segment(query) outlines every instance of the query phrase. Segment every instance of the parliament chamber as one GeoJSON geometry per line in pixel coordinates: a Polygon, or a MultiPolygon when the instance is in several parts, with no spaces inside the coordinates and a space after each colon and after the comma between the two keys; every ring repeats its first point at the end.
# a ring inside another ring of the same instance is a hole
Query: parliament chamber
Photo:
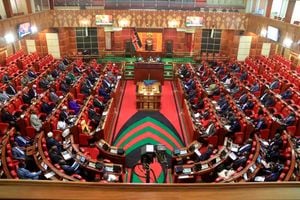
{"type": "Polygon", "coordinates": [[[122,0],[0,0],[0,173],[0,199],[190,199],[194,198],[219,199],[299,199],[300,195],[300,32],[299,0],[238,0],[234,1],[214,0],[122,0]]]}

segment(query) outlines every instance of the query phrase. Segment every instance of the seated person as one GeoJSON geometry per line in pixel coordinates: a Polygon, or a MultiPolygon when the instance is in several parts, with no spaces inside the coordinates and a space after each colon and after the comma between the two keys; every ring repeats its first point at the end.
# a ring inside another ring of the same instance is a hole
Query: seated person
{"type": "Polygon", "coordinates": [[[293,94],[293,92],[289,89],[286,90],[280,94],[282,99],[286,99],[284,100],[288,99],[292,99],[291,98],[293,94]]]}
{"type": "Polygon", "coordinates": [[[245,94],[242,94],[236,102],[238,102],[236,103],[241,105],[247,102],[248,101],[248,97],[247,93],[243,93],[245,94]]]}
{"type": "Polygon", "coordinates": [[[229,124],[228,125],[230,126],[228,130],[229,133],[235,133],[240,131],[241,129],[240,121],[236,118],[234,116],[233,118],[229,120],[229,124]]]}
{"type": "Polygon", "coordinates": [[[59,100],[59,98],[57,94],[56,93],[54,88],[50,88],[50,92],[49,95],[50,101],[56,104],[59,100]]]}
{"type": "Polygon", "coordinates": [[[59,71],[57,69],[53,69],[51,72],[51,76],[55,79],[59,76],[59,71]]]}
{"type": "Polygon", "coordinates": [[[62,80],[60,84],[60,90],[64,93],[66,93],[64,94],[68,93],[70,89],[70,85],[67,84],[65,80],[62,80]]]}
{"type": "Polygon", "coordinates": [[[201,155],[199,158],[199,162],[200,161],[208,160],[213,153],[214,149],[213,151],[213,145],[209,144],[207,147],[207,150],[202,154],[201,155]]]}
{"type": "Polygon", "coordinates": [[[209,124],[206,130],[202,131],[202,137],[207,137],[212,135],[215,134],[216,130],[215,124],[213,122],[209,122],[211,123],[209,124]]]}
{"type": "Polygon", "coordinates": [[[260,88],[260,87],[259,83],[256,82],[251,86],[250,91],[251,93],[258,92],[260,88]]]}
{"type": "Polygon", "coordinates": [[[23,147],[25,147],[31,144],[32,142],[28,139],[27,138],[22,136],[20,132],[17,131],[15,134],[14,139],[18,146],[23,147]]]}
{"type": "Polygon", "coordinates": [[[17,92],[13,85],[11,84],[7,84],[7,86],[5,90],[8,96],[12,97],[13,96],[17,94],[17,92]]]}
{"type": "Polygon", "coordinates": [[[54,145],[48,150],[49,156],[53,164],[56,164],[62,161],[64,161],[64,159],[62,155],[61,156],[61,151],[59,151],[56,145],[54,145]]]}
{"type": "Polygon", "coordinates": [[[84,81],[81,85],[80,92],[81,93],[87,96],[89,96],[91,93],[91,87],[85,82],[84,81]]]}
{"type": "Polygon", "coordinates": [[[255,127],[255,130],[258,130],[256,131],[261,130],[267,128],[267,125],[265,121],[264,117],[261,117],[257,119],[257,121],[256,119],[254,123],[255,127]]]}
{"type": "Polygon", "coordinates": [[[49,115],[51,113],[54,108],[54,104],[49,104],[51,103],[46,102],[45,98],[42,98],[41,102],[42,100],[41,107],[41,112],[46,114],[49,115]]]}
{"type": "Polygon", "coordinates": [[[46,141],[47,149],[51,149],[51,147],[56,146],[58,151],[60,152],[64,149],[63,148],[60,142],[57,141],[53,136],[53,131],[52,133],[51,131],[47,133],[46,141]]]}
{"type": "Polygon", "coordinates": [[[78,174],[80,174],[80,164],[75,161],[72,165],[66,164],[68,163],[64,160],[60,160],[59,163],[60,166],[64,171],[67,175],[78,174]]]}
{"type": "Polygon", "coordinates": [[[248,76],[248,73],[245,71],[243,71],[240,77],[240,79],[241,81],[246,80],[247,80],[248,76]]]}
{"type": "Polygon", "coordinates": [[[66,84],[71,85],[75,82],[76,82],[76,78],[74,74],[71,72],[69,72],[66,77],[65,80],[66,80],[66,84]]]}
{"type": "Polygon", "coordinates": [[[282,121],[285,126],[290,126],[295,124],[296,120],[296,116],[294,112],[291,112],[287,117],[282,120],[284,121],[282,121]]]}
{"type": "Polygon", "coordinates": [[[69,96],[68,101],[68,107],[69,109],[74,111],[75,115],[76,115],[78,114],[80,110],[80,106],[72,96],[69,96]]]}
{"type": "Polygon", "coordinates": [[[97,127],[99,124],[101,120],[101,115],[96,112],[92,106],[88,109],[88,117],[91,121],[92,122],[94,127],[97,127]]]}
{"type": "Polygon", "coordinates": [[[28,95],[31,101],[34,97],[35,99],[38,98],[37,87],[36,85],[31,85],[33,86],[29,89],[28,94],[28,95]]]}
{"type": "Polygon", "coordinates": [[[37,75],[33,69],[28,69],[28,70],[27,74],[30,81],[34,80],[37,76],[37,75]]]}
{"type": "Polygon", "coordinates": [[[43,125],[42,122],[37,115],[35,110],[31,110],[30,113],[31,113],[30,116],[30,123],[33,128],[38,132],[40,131],[43,125]]]}
{"type": "Polygon", "coordinates": [[[61,117],[59,117],[57,124],[57,130],[61,130],[64,131],[67,127],[68,129],[68,126],[65,120],[61,117]]]}
{"type": "Polygon", "coordinates": [[[29,95],[27,95],[29,94],[24,92],[22,95],[22,99],[23,103],[28,104],[30,105],[31,103],[31,99],[29,95]]]}
{"type": "Polygon", "coordinates": [[[270,84],[269,88],[272,90],[277,89],[279,89],[280,85],[280,83],[278,79],[276,79],[270,84]]]}
{"type": "Polygon", "coordinates": [[[2,81],[4,84],[9,83],[12,78],[7,74],[9,73],[5,73],[2,77],[2,81]]]}
{"type": "Polygon", "coordinates": [[[249,100],[241,106],[241,109],[244,111],[249,109],[253,109],[254,105],[253,101],[249,100]]]}
{"type": "Polygon", "coordinates": [[[93,100],[93,106],[97,107],[98,108],[102,111],[105,109],[105,103],[104,102],[100,100],[98,95],[96,95],[93,100]]]}
{"type": "Polygon", "coordinates": [[[26,170],[26,166],[24,162],[19,162],[17,172],[19,178],[22,179],[27,179],[38,180],[41,173],[41,171],[35,172],[30,172],[27,168],[26,170]]]}
{"type": "Polygon", "coordinates": [[[248,154],[250,151],[252,147],[252,142],[254,141],[250,138],[249,138],[244,145],[239,148],[238,151],[238,155],[248,154]]]}
{"type": "Polygon", "coordinates": [[[7,95],[6,91],[5,91],[1,89],[0,90],[0,102],[3,103],[4,103],[10,99],[11,98],[7,95]]]}
{"type": "Polygon", "coordinates": [[[22,77],[20,81],[22,86],[25,87],[27,86],[30,81],[30,78],[29,80],[28,75],[21,75],[21,77],[22,77]]]}
{"type": "Polygon", "coordinates": [[[58,69],[61,71],[65,71],[67,67],[68,66],[64,64],[66,63],[62,62],[60,64],[59,62],[58,69]]]}
{"type": "Polygon", "coordinates": [[[26,156],[25,149],[24,147],[20,147],[16,141],[12,144],[12,151],[11,149],[12,153],[13,159],[18,160],[25,160],[26,156]]]}
{"type": "Polygon", "coordinates": [[[17,120],[16,116],[13,115],[8,111],[7,106],[4,106],[1,111],[1,118],[2,122],[7,123],[8,123],[12,126],[16,126],[16,122],[17,120]]]}
{"type": "Polygon", "coordinates": [[[110,91],[106,88],[101,85],[101,86],[98,91],[99,95],[100,96],[104,97],[104,98],[106,101],[110,99],[110,91]]]}
{"type": "Polygon", "coordinates": [[[44,89],[48,89],[50,85],[50,83],[45,76],[44,77],[40,79],[39,83],[38,83],[40,88],[44,89]]]}

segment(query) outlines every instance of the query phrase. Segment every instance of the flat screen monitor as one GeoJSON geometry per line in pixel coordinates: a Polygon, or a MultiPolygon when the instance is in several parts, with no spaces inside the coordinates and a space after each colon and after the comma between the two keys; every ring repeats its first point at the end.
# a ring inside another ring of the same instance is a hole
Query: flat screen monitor
{"type": "Polygon", "coordinates": [[[111,25],[113,24],[112,15],[96,15],[96,25],[111,25]]]}
{"type": "Polygon", "coordinates": [[[187,16],[186,21],[186,27],[196,27],[203,26],[203,19],[202,17],[194,16],[187,16]]]}
{"type": "Polygon", "coordinates": [[[29,22],[25,22],[27,23],[24,23],[17,25],[17,33],[19,38],[22,38],[27,35],[31,34],[31,24],[29,22]]]}
{"type": "Polygon", "coordinates": [[[278,41],[279,37],[279,29],[272,26],[268,26],[267,31],[267,38],[270,39],[274,41],[278,41]]]}

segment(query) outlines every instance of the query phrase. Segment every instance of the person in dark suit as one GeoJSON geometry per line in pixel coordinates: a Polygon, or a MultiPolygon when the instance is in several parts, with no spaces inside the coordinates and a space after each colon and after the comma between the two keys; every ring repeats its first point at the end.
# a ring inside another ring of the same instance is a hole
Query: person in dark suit
{"type": "Polygon", "coordinates": [[[7,74],[9,73],[5,73],[2,77],[2,82],[5,84],[9,83],[12,78],[7,74]]]}
{"type": "Polygon", "coordinates": [[[59,100],[59,98],[57,94],[56,93],[54,88],[50,88],[50,92],[49,95],[50,101],[56,104],[59,100]]]}
{"type": "Polygon", "coordinates": [[[280,83],[278,79],[275,79],[270,85],[269,87],[271,90],[278,89],[279,89],[280,83]]]}
{"type": "Polygon", "coordinates": [[[8,111],[6,106],[2,108],[1,113],[1,118],[2,122],[9,123],[11,126],[15,126],[16,124],[17,118],[8,111]]]}
{"type": "Polygon", "coordinates": [[[71,88],[67,85],[65,80],[62,80],[60,86],[60,90],[65,93],[68,93],[70,89],[71,88]]]}
{"type": "Polygon", "coordinates": [[[17,94],[17,91],[16,90],[12,84],[8,84],[6,88],[6,92],[9,96],[13,96],[17,94]]]}
{"type": "Polygon", "coordinates": [[[17,172],[19,178],[22,179],[27,179],[38,180],[41,173],[41,171],[35,172],[30,172],[27,168],[26,170],[26,166],[24,162],[19,162],[17,172]]]}
{"type": "Polygon", "coordinates": [[[295,124],[296,120],[296,116],[294,112],[291,112],[287,117],[283,119],[283,124],[286,126],[290,126],[295,124]]]}
{"type": "Polygon", "coordinates": [[[89,96],[91,93],[91,88],[85,83],[87,82],[85,82],[81,84],[80,93],[85,94],[83,95],[89,96]]]}
{"type": "Polygon", "coordinates": [[[88,116],[91,121],[94,128],[98,126],[101,120],[101,115],[96,112],[93,107],[90,107],[88,110],[88,116]]]}
{"type": "Polygon", "coordinates": [[[40,79],[42,80],[39,81],[39,87],[43,89],[48,89],[49,88],[50,82],[44,77],[40,79]]]}
{"type": "Polygon", "coordinates": [[[265,121],[264,117],[259,117],[261,118],[258,118],[254,124],[255,124],[255,130],[258,130],[256,131],[267,128],[267,125],[265,121]]]}
{"type": "Polygon", "coordinates": [[[49,156],[53,164],[56,164],[62,161],[64,161],[64,159],[61,154],[61,151],[59,151],[57,146],[55,145],[54,145],[47,151],[49,152],[49,156]]]}
{"type": "Polygon", "coordinates": [[[59,152],[61,152],[63,149],[62,144],[57,141],[53,136],[53,131],[52,133],[51,131],[47,133],[46,142],[47,148],[50,149],[54,146],[56,146],[59,152]]]}
{"type": "Polygon", "coordinates": [[[97,107],[101,110],[103,111],[105,107],[105,106],[104,102],[100,101],[98,96],[95,96],[93,100],[93,106],[97,107]]]}
{"type": "Polygon", "coordinates": [[[238,149],[238,155],[248,154],[252,147],[252,145],[253,141],[250,137],[245,144],[238,149]]]}
{"type": "Polygon", "coordinates": [[[57,69],[53,69],[51,73],[52,76],[55,80],[59,75],[59,71],[57,69]]]}
{"type": "Polygon", "coordinates": [[[110,95],[108,91],[105,87],[101,86],[98,91],[99,95],[100,96],[104,97],[105,100],[109,100],[110,99],[110,95]]]}
{"type": "Polygon", "coordinates": [[[243,71],[240,77],[241,82],[242,81],[247,80],[248,76],[248,73],[245,71],[243,71]]]}
{"type": "Polygon", "coordinates": [[[249,109],[253,109],[254,105],[254,103],[250,100],[249,100],[241,106],[241,109],[244,111],[249,109]]]}
{"type": "Polygon", "coordinates": [[[65,71],[67,67],[68,66],[63,63],[65,62],[61,62],[60,64],[59,62],[58,69],[61,71],[65,71]]]}
{"type": "Polygon", "coordinates": [[[78,174],[80,174],[81,170],[80,172],[80,164],[75,161],[72,165],[66,164],[68,163],[64,160],[60,160],[59,163],[60,166],[64,171],[67,175],[78,174]]]}
{"type": "Polygon", "coordinates": [[[253,93],[259,91],[260,88],[259,83],[256,82],[251,86],[250,91],[251,92],[253,93]]]}
{"type": "Polygon", "coordinates": [[[38,94],[36,89],[37,87],[38,86],[34,85],[29,89],[28,94],[29,98],[32,100],[34,98],[38,98],[38,94]]]}
{"type": "Polygon", "coordinates": [[[32,69],[28,69],[27,75],[28,75],[29,80],[34,80],[37,76],[37,75],[32,69]]]}
{"type": "Polygon", "coordinates": [[[62,109],[62,110],[59,115],[59,119],[63,120],[68,124],[70,124],[69,117],[69,113],[67,111],[67,106],[63,106],[62,109]]]}
{"type": "Polygon", "coordinates": [[[232,166],[234,170],[238,169],[240,166],[244,166],[245,165],[247,161],[247,157],[243,155],[243,156],[238,157],[237,159],[233,161],[232,166]]]}
{"type": "Polygon", "coordinates": [[[48,115],[51,113],[54,107],[54,105],[50,104],[43,98],[42,100],[41,107],[41,112],[46,113],[48,115]]]}
{"type": "Polygon", "coordinates": [[[282,99],[286,99],[284,100],[288,99],[292,99],[291,98],[293,94],[293,92],[289,89],[286,90],[280,94],[282,99]]]}
{"type": "Polygon", "coordinates": [[[12,150],[11,148],[13,159],[18,160],[22,160],[24,161],[26,157],[26,154],[24,150],[26,148],[18,146],[18,143],[15,141],[12,145],[12,150]]]}
{"type": "Polygon", "coordinates": [[[241,105],[247,102],[248,101],[248,97],[247,93],[245,93],[241,95],[238,100],[237,103],[241,105]]]}
{"type": "Polygon", "coordinates": [[[31,105],[29,104],[31,104],[31,100],[30,96],[26,93],[23,93],[22,95],[22,99],[23,103],[31,105]]]}

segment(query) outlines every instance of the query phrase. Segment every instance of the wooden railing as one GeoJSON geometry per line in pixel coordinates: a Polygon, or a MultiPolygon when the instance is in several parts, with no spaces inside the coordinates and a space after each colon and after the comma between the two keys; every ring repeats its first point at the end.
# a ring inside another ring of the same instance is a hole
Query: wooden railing
{"type": "Polygon", "coordinates": [[[175,200],[198,199],[220,199],[224,200],[239,199],[247,200],[260,199],[299,199],[300,193],[300,182],[270,183],[265,183],[257,184],[253,183],[237,184],[175,184],[104,184],[96,183],[74,182],[40,181],[2,180],[0,182],[0,197],[3,199],[60,199],[64,200],[69,199],[109,199],[120,200],[127,199],[134,200],[139,199],[156,200],[177,199],[175,200]]]}

